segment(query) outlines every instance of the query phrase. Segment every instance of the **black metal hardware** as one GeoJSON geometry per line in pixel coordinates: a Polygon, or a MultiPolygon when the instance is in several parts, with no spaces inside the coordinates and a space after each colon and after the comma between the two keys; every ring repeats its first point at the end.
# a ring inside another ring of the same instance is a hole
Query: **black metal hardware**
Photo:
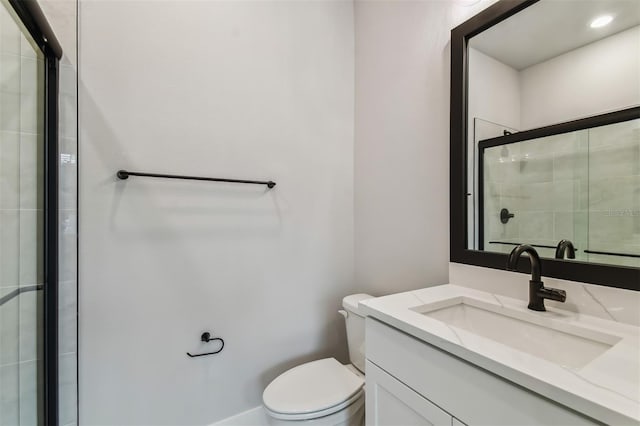
{"type": "Polygon", "coordinates": [[[209,342],[210,341],[215,339],[213,338],[211,338],[211,334],[208,332],[204,332],[201,336],[201,341],[205,342],[209,342]]]}
{"type": "Polygon", "coordinates": [[[201,336],[201,341],[206,343],[214,341],[219,341],[221,344],[220,348],[216,351],[206,353],[198,354],[192,354],[188,352],[186,354],[190,357],[199,357],[203,356],[212,355],[219,353],[224,349],[225,344],[223,339],[219,337],[212,338],[210,333],[208,332],[204,332],[201,336]]]}
{"type": "Polygon", "coordinates": [[[58,249],[59,239],[58,231],[59,213],[58,193],[59,183],[58,104],[59,82],[59,59],[49,54],[45,58],[45,118],[44,122],[45,130],[45,179],[44,220],[44,243],[45,247],[44,268],[43,310],[44,324],[43,336],[44,407],[44,424],[56,426],[59,422],[59,355],[58,351],[59,331],[58,301],[59,297],[59,253],[58,249]]]}
{"type": "Polygon", "coordinates": [[[567,253],[567,258],[571,259],[575,259],[575,248],[572,242],[566,239],[562,239],[558,244],[556,248],[555,257],[557,259],[563,259],[566,251],[567,253]]]}
{"type": "Polygon", "coordinates": [[[508,145],[520,142],[533,140],[555,135],[599,127],[622,122],[634,120],[640,118],[640,107],[636,106],[611,112],[546,126],[495,137],[482,140],[478,142],[478,147],[480,151],[494,147],[508,145]]]}
{"type": "Polygon", "coordinates": [[[607,255],[616,256],[627,257],[640,258],[640,255],[627,253],[608,252],[604,251],[584,250],[585,253],[594,254],[607,255]]]}
{"type": "Polygon", "coordinates": [[[30,286],[20,287],[8,293],[0,298],[0,306],[1,306],[22,293],[41,290],[43,289],[43,285],[32,285],[30,286]]]}
{"type": "Polygon", "coordinates": [[[529,295],[530,299],[529,300],[528,309],[542,312],[547,310],[544,303],[544,299],[556,300],[554,301],[565,302],[566,300],[566,293],[564,290],[544,287],[544,283],[541,281],[536,281],[530,280],[529,295]]]}
{"type": "Polygon", "coordinates": [[[265,185],[269,188],[274,188],[277,184],[273,181],[244,180],[238,179],[216,178],[194,176],[174,175],[137,172],[133,172],[125,170],[119,170],[117,173],[117,177],[122,180],[126,180],[131,176],[149,177],[174,179],[193,180],[205,181],[224,182],[233,183],[254,184],[265,185]]]}
{"type": "Polygon", "coordinates": [[[536,250],[529,245],[521,244],[514,248],[509,255],[507,263],[507,270],[516,271],[516,268],[518,261],[523,253],[527,253],[531,264],[532,281],[539,282],[541,281],[542,269],[540,258],[536,250]]]}
{"type": "Polygon", "coordinates": [[[505,224],[509,222],[510,219],[514,217],[514,214],[509,212],[510,211],[506,208],[502,208],[500,212],[500,217],[501,223],[505,224]]]}
{"type": "Polygon", "coordinates": [[[509,255],[507,263],[507,270],[513,271],[517,271],[517,263],[523,253],[527,253],[530,261],[532,278],[529,282],[529,300],[528,309],[539,311],[546,311],[544,303],[544,299],[550,299],[562,302],[566,301],[566,292],[563,290],[545,287],[541,279],[542,273],[542,267],[540,258],[536,250],[529,245],[524,244],[515,247],[509,255]]]}
{"type": "MultiPolygon", "coordinates": [[[[490,241],[487,243],[492,244],[500,244],[517,246],[523,244],[523,243],[518,242],[514,242],[494,241],[490,241]]],[[[528,244],[531,246],[535,248],[544,248],[555,249],[558,247],[556,246],[544,245],[532,244],[528,244]]],[[[578,251],[578,249],[574,247],[575,251],[578,251]]]]}
{"type": "Polygon", "coordinates": [[[9,2],[16,12],[27,30],[31,35],[38,46],[45,55],[52,54],[57,59],[61,59],[63,51],[61,46],[55,34],[49,24],[37,1],[29,0],[9,0],[9,2]]]}

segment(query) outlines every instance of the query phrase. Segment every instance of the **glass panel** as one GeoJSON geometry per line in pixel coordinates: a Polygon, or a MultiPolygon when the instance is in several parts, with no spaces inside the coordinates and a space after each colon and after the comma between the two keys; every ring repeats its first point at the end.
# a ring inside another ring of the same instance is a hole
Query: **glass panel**
{"type": "MultiPolygon", "coordinates": [[[[509,253],[517,243],[532,244],[543,257],[554,257],[557,244],[562,240],[570,240],[576,248],[575,260],[635,267],[640,267],[640,119],[636,119],[588,129],[481,149],[482,171],[480,185],[482,189],[478,204],[480,231],[479,249],[496,252],[509,253]]],[[[496,144],[495,140],[489,143],[481,141],[479,146],[496,144]]]]}
{"type": "Polygon", "coordinates": [[[571,240],[578,250],[586,248],[586,224],[588,188],[587,131],[578,131],[505,145],[486,148],[484,154],[484,248],[489,251],[509,253],[517,243],[533,244],[542,257],[554,257],[556,244],[563,239],[571,240]],[[509,217],[504,217],[504,209],[508,210],[509,217]]]}
{"type": "Polygon", "coordinates": [[[77,37],[76,26],[67,23],[75,23],[77,2],[67,3],[61,11],[59,4],[50,2],[41,4],[46,15],[49,7],[53,7],[50,16],[54,28],[61,41],[67,41],[63,45],[64,53],[60,63],[59,74],[60,78],[59,97],[60,172],[59,189],[59,280],[59,361],[59,417],[61,426],[77,424],[77,166],[77,102],[76,43],[77,37]],[[60,21],[63,25],[56,26],[56,18],[60,21]]]}
{"type": "Polygon", "coordinates": [[[468,170],[474,171],[468,175],[468,188],[473,188],[467,196],[468,217],[474,219],[468,221],[468,247],[477,249],[479,245],[479,229],[474,225],[479,223],[477,194],[479,194],[478,181],[475,177],[477,177],[479,156],[478,151],[478,145],[480,141],[505,135],[517,132],[519,130],[504,125],[492,122],[475,117],[473,121],[473,143],[469,144],[470,149],[468,153],[468,170]]]}
{"type": "Polygon", "coordinates": [[[41,423],[42,401],[42,299],[43,273],[44,163],[43,106],[44,58],[8,4],[3,0],[0,4],[0,425],[32,425],[41,423]]]}
{"type": "Polygon", "coordinates": [[[640,267],[640,119],[589,129],[589,153],[588,246],[589,250],[588,259],[594,262],[640,267]]]}

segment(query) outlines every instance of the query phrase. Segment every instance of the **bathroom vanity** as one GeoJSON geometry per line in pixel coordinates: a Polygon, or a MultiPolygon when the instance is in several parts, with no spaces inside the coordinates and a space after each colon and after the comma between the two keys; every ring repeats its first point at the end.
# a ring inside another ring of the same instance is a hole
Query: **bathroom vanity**
{"type": "Polygon", "coordinates": [[[484,424],[501,425],[530,424],[640,424],[640,329],[634,326],[553,308],[544,313],[528,310],[525,301],[454,285],[444,285],[363,301],[360,305],[366,313],[366,418],[369,425],[405,424],[466,425],[484,424]]]}

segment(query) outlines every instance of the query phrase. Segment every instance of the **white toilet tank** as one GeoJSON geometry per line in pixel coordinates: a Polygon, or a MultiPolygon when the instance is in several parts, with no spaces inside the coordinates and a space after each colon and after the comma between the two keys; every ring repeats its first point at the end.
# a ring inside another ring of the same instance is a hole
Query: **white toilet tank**
{"type": "Polygon", "coordinates": [[[359,370],[364,373],[365,367],[365,318],[358,307],[358,303],[363,300],[373,298],[373,296],[366,294],[356,294],[343,297],[343,306],[346,311],[340,311],[345,317],[347,338],[350,360],[353,365],[359,370]]]}

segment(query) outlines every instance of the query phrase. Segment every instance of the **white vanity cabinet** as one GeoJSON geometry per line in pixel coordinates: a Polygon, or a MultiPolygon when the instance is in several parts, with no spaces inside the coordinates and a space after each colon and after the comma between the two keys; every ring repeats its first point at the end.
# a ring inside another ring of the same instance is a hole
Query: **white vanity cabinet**
{"type": "Polygon", "coordinates": [[[415,338],[368,316],[366,323],[366,423],[371,426],[422,425],[563,425],[584,425],[601,424],[593,420],[452,355],[447,352],[415,338]]]}

